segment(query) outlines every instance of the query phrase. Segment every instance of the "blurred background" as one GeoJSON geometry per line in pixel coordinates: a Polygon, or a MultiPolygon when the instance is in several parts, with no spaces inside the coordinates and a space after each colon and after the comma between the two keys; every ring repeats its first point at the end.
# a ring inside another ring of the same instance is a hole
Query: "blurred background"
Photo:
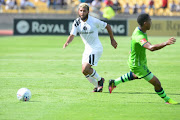
{"type": "MultiPolygon", "coordinates": [[[[150,14],[150,15],[154,21],[152,26],[152,30],[150,35],[161,36],[165,35],[169,36],[173,35],[174,36],[180,36],[180,0],[0,0],[0,35],[13,35],[17,27],[14,21],[15,19],[19,19],[20,21],[24,19],[34,19],[39,20],[37,19],[46,20],[58,20],[65,21],[69,20],[72,21],[78,17],[77,12],[77,8],[80,3],[85,2],[89,4],[90,8],[90,15],[106,21],[118,21],[125,20],[127,25],[126,30],[128,32],[122,35],[131,35],[132,32],[137,25],[136,19],[139,14],[146,13],[150,14]]],[[[24,36],[25,33],[22,32],[24,36]]],[[[23,28],[23,26],[20,27],[23,28]]]]}

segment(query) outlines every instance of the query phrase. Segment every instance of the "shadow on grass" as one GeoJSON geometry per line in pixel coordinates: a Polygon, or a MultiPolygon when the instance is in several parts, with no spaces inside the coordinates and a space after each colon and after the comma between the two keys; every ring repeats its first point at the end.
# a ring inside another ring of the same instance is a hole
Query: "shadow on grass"
{"type": "MultiPolygon", "coordinates": [[[[144,92],[113,92],[110,94],[155,94],[157,93],[144,92]]],[[[168,95],[178,95],[179,97],[180,94],[172,93],[168,93],[168,95]]],[[[108,92],[102,92],[105,93],[110,93],[108,92]]]]}
{"type": "Polygon", "coordinates": [[[30,102],[42,102],[40,101],[27,101],[30,102]]]}
{"type": "MultiPolygon", "coordinates": [[[[144,92],[114,92],[112,93],[111,94],[155,94],[157,93],[144,92]]],[[[180,94],[170,93],[167,95],[180,95],[180,94]]],[[[104,92],[102,93],[106,93],[110,94],[109,92],[104,92]]],[[[155,103],[153,102],[145,102],[148,103],[155,103]]],[[[176,104],[173,105],[180,105],[180,103],[176,104]]],[[[142,103],[142,102],[141,101],[141,103],[142,103]]]]}
{"type": "Polygon", "coordinates": [[[18,104],[25,103],[40,103],[42,101],[19,101],[18,104]]]}

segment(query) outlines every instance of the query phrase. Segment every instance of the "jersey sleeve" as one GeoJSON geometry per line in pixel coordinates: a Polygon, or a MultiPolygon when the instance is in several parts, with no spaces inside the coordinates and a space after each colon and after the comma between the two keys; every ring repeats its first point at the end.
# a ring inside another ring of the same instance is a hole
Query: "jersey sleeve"
{"type": "Polygon", "coordinates": [[[99,30],[104,29],[105,29],[105,28],[107,25],[107,23],[98,19],[96,19],[95,23],[97,27],[99,30]]]}
{"type": "Polygon", "coordinates": [[[77,20],[76,19],[72,25],[72,28],[70,34],[76,36],[77,34],[77,26],[78,28],[77,24],[77,20]]]}
{"type": "Polygon", "coordinates": [[[144,35],[139,35],[141,36],[138,36],[137,42],[142,46],[144,46],[148,41],[144,35]]]}

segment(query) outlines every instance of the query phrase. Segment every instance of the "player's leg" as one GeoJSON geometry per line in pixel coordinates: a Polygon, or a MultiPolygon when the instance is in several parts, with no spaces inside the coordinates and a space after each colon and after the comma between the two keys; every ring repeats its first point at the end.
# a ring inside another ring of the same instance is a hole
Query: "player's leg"
{"type": "MultiPolygon", "coordinates": [[[[93,51],[95,52],[91,52],[93,53],[89,55],[89,64],[91,64],[93,66],[97,66],[99,60],[102,54],[102,51],[93,51]]],[[[103,80],[105,79],[100,76],[99,75],[96,71],[96,70],[92,68],[93,69],[93,73],[89,75],[94,78],[98,81],[98,88],[97,92],[102,92],[103,88],[103,84],[105,80],[103,80]]]]}
{"type": "Polygon", "coordinates": [[[112,80],[113,79],[109,80],[109,92],[111,93],[114,88],[116,88],[117,85],[121,83],[122,83],[136,79],[138,79],[138,78],[134,73],[130,71],[130,72],[127,73],[116,79],[112,80]]]}
{"type": "Polygon", "coordinates": [[[156,93],[168,104],[178,104],[178,103],[166,95],[165,91],[163,89],[159,80],[156,76],[153,75],[152,79],[151,79],[148,81],[149,80],[145,78],[146,80],[153,85],[156,93]]]}
{"type": "Polygon", "coordinates": [[[94,78],[98,81],[98,88],[97,92],[102,92],[103,88],[103,84],[105,80],[103,79],[105,78],[103,78],[97,73],[95,69],[91,68],[93,69],[93,72],[90,76],[94,78]]]}
{"type": "Polygon", "coordinates": [[[82,66],[82,72],[85,76],[89,75],[93,73],[93,69],[90,67],[93,66],[88,63],[83,63],[82,66]]]}
{"type": "Polygon", "coordinates": [[[138,78],[134,73],[130,71],[130,72],[127,73],[116,79],[115,79],[114,83],[115,81],[115,86],[116,86],[120,83],[122,83],[136,79],[138,79],[138,78]]]}
{"type": "Polygon", "coordinates": [[[88,63],[84,63],[83,65],[82,63],[82,72],[88,80],[88,81],[94,85],[94,87],[93,92],[97,92],[98,87],[98,83],[96,79],[90,76],[92,74],[93,70],[91,67],[92,66],[88,63]],[[89,74],[90,74],[90,75],[89,76],[89,74]]]}
{"type": "Polygon", "coordinates": [[[88,75],[86,75],[86,77],[90,83],[92,83],[94,86],[93,92],[97,92],[98,88],[98,83],[96,79],[88,75]]]}
{"type": "Polygon", "coordinates": [[[135,79],[139,79],[144,78],[144,77],[149,75],[151,73],[146,65],[141,65],[141,66],[134,68],[130,68],[131,71],[128,73],[114,80],[110,80],[109,83],[109,92],[111,93],[112,91],[118,84],[128,82],[126,81],[131,81],[135,79]]]}
{"type": "Polygon", "coordinates": [[[94,93],[95,91],[96,93],[96,89],[97,87],[97,92],[102,92],[104,80],[104,78],[103,78],[97,73],[95,69],[91,68],[91,65],[88,63],[84,63],[82,66],[82,72],[86,77],[95,87],[94,93]]]}
{"type": "Polygon", "coordinates": [[[95,69],[92,68],[92,66],[97,66],[98,60],[99,60],[102,53],[100,52],[101,53],[89,54],[91,55],[83,54],[83,57],[82,64],[83,62],[82,67],[82,72],[86,77],[87,79],[92,81],[93,80],[94,85],[95,83],[96,80],[98,85],[97,92],[102,92],[104,80],[104,78],[103,78],[97,73],[95,69]]]}

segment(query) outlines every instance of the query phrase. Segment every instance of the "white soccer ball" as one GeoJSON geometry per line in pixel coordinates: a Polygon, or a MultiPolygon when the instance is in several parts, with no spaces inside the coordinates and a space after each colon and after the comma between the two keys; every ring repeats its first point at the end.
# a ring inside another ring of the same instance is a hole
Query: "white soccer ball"
{"type": "Polygon", "coordinates": [[[18,90],[17,94],[17,98],[21,101],[29,101],[31,97],[31,91],[29,89],[25,88],[22,88],[18,90]]]}

